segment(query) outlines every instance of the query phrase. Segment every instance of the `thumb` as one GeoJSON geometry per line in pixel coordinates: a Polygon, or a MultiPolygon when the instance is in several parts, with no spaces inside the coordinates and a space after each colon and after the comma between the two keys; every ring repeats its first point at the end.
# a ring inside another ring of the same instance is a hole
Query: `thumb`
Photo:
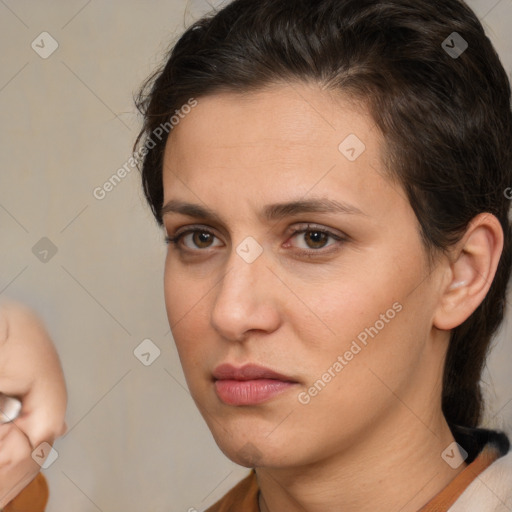
{"type": "Polygon", "coordinates": [[[51,393],[45,393],[33,391],[25,396],[22,403],[22,412],[15,422],[18,427],[23,431],[28,438],[33,449],[39,446],[41,443],[46,442],[53,446],[54,441],[64,433],[65,425],[66,399],[62,392],[53,390],[51,393]]]}

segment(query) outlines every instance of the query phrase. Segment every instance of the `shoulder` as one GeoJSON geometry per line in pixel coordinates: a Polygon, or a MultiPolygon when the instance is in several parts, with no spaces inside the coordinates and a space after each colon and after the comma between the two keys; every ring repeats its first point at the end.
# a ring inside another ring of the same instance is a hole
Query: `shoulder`
{"type": "Polygon", "coordinates": [[[239,512],[242,510],[245,512],[258,512],[258,495],[259,489],[255,471],[253,469],[248,476],[242,480],[217,502],[204,512],[239,512]]]}
{"type": "Polygon", "coordinates": [[[467,488],[449,510],[449,512],[509,512],[512,508],[512,450],[499,458],[477,477],[467,488]]]}

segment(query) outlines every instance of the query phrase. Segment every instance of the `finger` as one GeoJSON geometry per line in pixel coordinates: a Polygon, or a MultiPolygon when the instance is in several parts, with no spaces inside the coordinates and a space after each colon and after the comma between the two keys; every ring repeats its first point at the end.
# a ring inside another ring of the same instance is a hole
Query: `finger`
{"type": "Polygon", "coordinates": [[[39,471],[39,465],[32,460],[31,455],[31,450],[27,438],[20,432],[16,428],[13,424],[2,426],[9,432],[0,443],[0,507],[4,506],[14,498],[25,487],[33,480],[39,471]]]}
{"type": "Polygon", "coordinates": [[[54,385],[41,387],[31,392],[23,399],[22,412],[19,417],[15,420],[17,425],[28,437],[33,448],[35,448],[44,442],[53,444],[56,439],[62,435],[65,427],[65,418],[67,398],[65,387],[59,383],[55,383],[54,385]]]}

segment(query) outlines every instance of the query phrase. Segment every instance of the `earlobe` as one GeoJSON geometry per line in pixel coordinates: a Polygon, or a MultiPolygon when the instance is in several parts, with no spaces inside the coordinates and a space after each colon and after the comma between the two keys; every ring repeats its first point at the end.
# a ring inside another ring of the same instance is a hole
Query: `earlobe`
{"type": "Polygon", "coordinates": [[[475,217],[469,225],[462,239],[452,249],[452,257],[446,268],[448,282],[441,291],[439,302],[433,321],[434,326],[442,330],[450,330],[460,325],[474,312],[484,299],[489,290],[495,275],[503,247],[503,231],[499,222],[495,216],[484,212],[475,217]]]}

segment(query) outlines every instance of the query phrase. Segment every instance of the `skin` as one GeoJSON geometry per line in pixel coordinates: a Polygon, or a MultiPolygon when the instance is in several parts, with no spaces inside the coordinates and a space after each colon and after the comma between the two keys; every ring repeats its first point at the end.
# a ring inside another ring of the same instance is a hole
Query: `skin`
{"type": "Polygon", "coordinates": [[[14,421],[0,425],[0,509],[17,496],[37,475],[41,468],[32,458],[32,452],[44,442],[53,445],[56,438],[64,434],[67,428],[65,418],[67,395],[62,368],[55,348],[44,325],[34,312],[25,306],[16,302],[3,300],[0,304],[0,391],[7,395],[20,398],[22,405],[21,413],[14,421]]]}
{"type": "Polygon", "coordinates": [[[263,511],[417,511],[465,468],[465,463],[453,470],[440,455],[454,441],[441,410],[442,371],[451,329],[463,322],[485,297],[496,270],[504,241],[498,219],[483,213],[473,220],[461,242],[429,268],[417,221],[403,190],[386,177],[382,162],[383,138],[362,105],[313,84],[278,84],[250,94],[224,93],[198,98],[198,105],[171,131],[164,158],[164,206],[171,200],[181,200],[212,209],[220,219],[197,218],[168,210],[163,219],[168,237],[185,227],[212,232],[211,238],[189,235],[168,247],[164,284],[168,317],[190,392],[221,450],[235,463],[255,468],[260,488],[260,506],[263,511]],[[259,405],[237,406],[223,404],[214,390],[212,372],[221,362],[240,366],[253,362],[291,377],[297,385],[259,405]],[[349,347],[358,334],[374,324],[397,301],[403,308],[306,406],[298,401],[299,392],[306,392],[349,347]],[[319,197],[348,202],[364,213],[303,213],[268,222],[260,215],[265,205],[319,197]],[[364,142],[366,150],[352,163],[337,148],[351,132],[364,142]],[[264,250],[254,262],[248,264],[235,250],[250,235],[264,250]],[[345,241],[309,237],[316,226],[345,237],[345,241]],[[291,233],[306,228],[308,223],[315,224],[309,233],[291,233]]]}

